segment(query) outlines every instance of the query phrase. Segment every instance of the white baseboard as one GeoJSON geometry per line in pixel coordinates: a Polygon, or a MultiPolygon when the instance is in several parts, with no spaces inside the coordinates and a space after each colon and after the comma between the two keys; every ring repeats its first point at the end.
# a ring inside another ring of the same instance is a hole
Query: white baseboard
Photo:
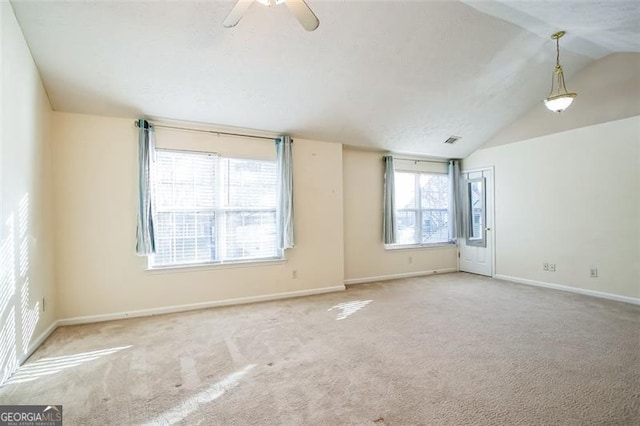
{"type": "Polygon", "coordinates": [[[57,319],[45,330],[35,339],[30,343],[25,354],[19,360],[19,365],[22,365],[33,353],[53,332],[59,325],[57,319]]]}
{"type": "Polygon", "coordinates": [[[496,274],[493,278],[523,284],[546,288],[575,293],[595,297],[628,303],[636,305],[640,305],[640,298],[636,298],[609,293],[562,285],[537,281],[528,279],[496,274]]]}
{"type": "Polygon", "coordinates": [[[130,318],[156,315],[202,309],[216,307],[236,305],[292,298],[346,290],[344,285],[335,286],[311,289],[246,297],[220,300],[173,306],[107,314],[67,318],[58,320],[57,322],[59,326],[64,326],[91,323],[130,318]]]}
{"type": "Polygon", "coordinates": [[[366,283],[372,282],[383,281],[405,278],[409,278],[429,275],[449,273],[452,272],[458,272],[458,268],[444,268],[440,269],[414,272],[377,276],[368,277],[351,279],[347,279],[344,281],[345,285],[350,285],[366,283]]]}
{"type": "MultiPolygon", "coordinates": [[[[27,351],[19,356],[17,360],[17,365],[15,369],[12,370],[7,379],[12,376],[17,370],[53,332],[58,326],[58,321],[54,321],[51,325],[38,336],[33,340],[32,340],[27,348],[27,351]]],[[[5,382],[0,381],[0,386],[4,385],[5,382]]]]}

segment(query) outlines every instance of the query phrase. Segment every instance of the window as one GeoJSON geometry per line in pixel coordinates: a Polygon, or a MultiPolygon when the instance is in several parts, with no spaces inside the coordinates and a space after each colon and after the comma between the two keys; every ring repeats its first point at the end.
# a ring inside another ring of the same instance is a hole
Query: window
{"type": "Polygon", "coordinates": [[[415,172],[395,172],[395,192],[397,235],[397,245],[448,243],[449,239],[448,217],[449,199],[449,188],[448,175],[431,173],[415,172]]]}
{"type": "Polygon", "coordinates": [[[468,217],[468,225],[467,245],[473,246],[486,247],[486,237],[485,224],[486,220],[485,216],[486,212],[485,207],[485,197],[484,188],[484,177],[469,180],[467,184],[468,202],[467,201],[468,209],[467,215],[468,217]]]}
{"type": "Polygon", "coordinates": [[[277,249],[276,236],[276,161],[267,161],[227,158],[207,154],[157,150],[153,173],[154,208],[156,247],[156,253],[150,257],[150,267],[162,267],[180,265],[229,262],[281,258],[281,250],[277,249]]]}

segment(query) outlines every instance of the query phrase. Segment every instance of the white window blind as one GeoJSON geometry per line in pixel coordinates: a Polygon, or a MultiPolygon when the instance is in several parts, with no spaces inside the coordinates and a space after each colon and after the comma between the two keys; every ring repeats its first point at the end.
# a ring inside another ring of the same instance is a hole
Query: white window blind
{"type": "Polygon", "coordinates": [[[449,196],[448,176],[440,173],[402,172],[395,172],[396,219],[398,234],[397,245],[444,243],[449,242],[448,220],[449,196]]]}
{"type": "Polygon", "coordinates": [[[276,258],[282,257],[276,245],[275,213],[276,209],[276,163],[271,161],[225,158],[208,154],[157,150],[153,174],[156,247],[156,254],[150,257],[151,267],[161,267],[191,264],[218,263],[276,258]]]}

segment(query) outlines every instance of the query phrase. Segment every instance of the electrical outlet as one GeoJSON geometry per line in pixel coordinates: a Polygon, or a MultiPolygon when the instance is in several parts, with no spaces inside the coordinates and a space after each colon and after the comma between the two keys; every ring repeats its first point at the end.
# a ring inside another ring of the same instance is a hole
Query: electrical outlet
{"type": "Polygon", "coordinates": [[[590,269],[590,277],[593,278],[597,278],[598,276],[598,269],[595,267],[590,269]]]}
{"type": "Polygon", "coordinates": [[[408,259],[408,263],[410,264],[414,263],[413,262],[412,256],[409,256],[408,259]]]}
{"type": "Polygon", "coordinates": [[[552,272],[556,272],[556,264],[549,264],[549,271],[552,272]]]}
{"type": "Polygon", "coordinates": [[[292,270],[292,279],[297,279],[297,270],[292,270]]]}
{"type": "Polygon", "coordinates": [[[543,262],[543,271],[549,271],[549,263],[545,262],[544,264],[543,262]]]}
{"type": "Polygon", "coordinates": [[[45,302],[45,298],[43,296],[42,301],[42,312],[45,312],[46,308],[45,302]]]}

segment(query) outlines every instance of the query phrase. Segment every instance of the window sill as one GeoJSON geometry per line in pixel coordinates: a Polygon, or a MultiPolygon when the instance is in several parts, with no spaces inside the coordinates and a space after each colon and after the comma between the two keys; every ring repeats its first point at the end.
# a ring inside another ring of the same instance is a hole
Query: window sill
{"type": "Polygon", "coordinates": [[[191,272],[211,270],[231,269],[251,267],[272,266],[286,263],[286,258],[281,258],[254,260],[229,262],[221,263],[212,263],[190,264],[155,267],[148,267],[144,270],[149,273],[172,273],[191,272]]]}
{"type": "Polygon", "coordinates": [[[448,242],[446,243],[442,243],[420,244],[414,244],[392,245],[385,245],[385,249],[391,251],[397,250],[420,249],[433,249],[452,248],[457,246],[457,243],[448,242]]]}

